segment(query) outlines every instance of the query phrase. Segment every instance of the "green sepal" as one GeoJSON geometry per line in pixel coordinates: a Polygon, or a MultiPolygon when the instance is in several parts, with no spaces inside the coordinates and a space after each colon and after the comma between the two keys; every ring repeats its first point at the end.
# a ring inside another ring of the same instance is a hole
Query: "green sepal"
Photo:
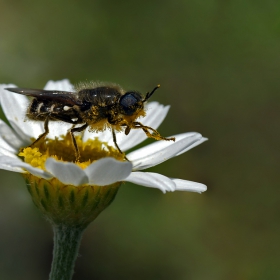
{"type": "Polygon", "coordinates": [[[48,180],[36,177],[30,174],[24,174],[29,192],[35,205],[52,224],[57,225],[77,226],[84,228],[98,216],[114,199],[122,182],[118,182],[111,185],[105,186],[84,185],[80,186],[66,185],[62,183],[55,178],[48,180]]]}

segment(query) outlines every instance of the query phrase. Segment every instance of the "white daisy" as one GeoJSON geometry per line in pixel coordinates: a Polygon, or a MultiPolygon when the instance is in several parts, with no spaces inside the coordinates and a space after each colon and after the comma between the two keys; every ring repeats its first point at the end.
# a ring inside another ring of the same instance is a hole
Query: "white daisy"
{"type": "MultiPolygon", "coordinates": [[[[57,178],[61,183],[75,186],[90,185],[106,186],[117,182],[124,181],[135,183],[146,187],[157,188],[163,192],[175,190],[197,192],[201,193],[207,189],[205,185],[198,183],[180,179],[169,178],[161,174],[150,172],[143,172],[143,170],[159,164],[171,158],[179,155],[202,143],[207,140],[201,134],[194,132],[180,134],[172,136],[176,138],[176,142],[168,141],[158,141],[131,152],[126,155],[130,162],[126,161],[121,161],[109,156],[110,153],[105,157],[92,162],[85,167],[80,166],[73,162],[66,162],[47,156],[44,168],[34,167],[34,165],[22,160],[18,156],[20,149],[29,145],[41,134],[44,133],[43,122],[25,121],[25,114],[29,102],[27,97],[22,95],[10,92],[4,89],[10,87],[15,87],[15,85],[9,84],[7,85],[0,85],[0,98],[2,108],[11,126],[8,126],[4,121],[0,120],[0,168],[25,174],[30,173],[36,177],[48,180],[52,178],[57,178]]],[[[166,116],[170,106],[164,106],[156,102],[151,102],[147,104],[146,115],[141,121],[146,125],[151,127],[157,129],[166,116]]],[[[127,137],[124,133],[117,133],[117,142],[121,150],[125,152],[131,149],[143,141],[147,138],[146,134],[140,129],[133,129],[127,137]]],[[[99,133],[95,133],[87,131],[82,136],[82,143],[98,138],[99,143],[103,143],[102,149],[108,149],[108,145],[114,147],[111,131],[106,131],[99,133]]],[[[61,135],[65,135],[67,130],[72,126],[59,122],[51,122],[48,138],[53,139],[61,135]]],[[[46,85],[44,89],[51,90],[59,90],[72,91],[73,87],[68,80],[62,80],[57,82],[49,81],[46,85]]]]}

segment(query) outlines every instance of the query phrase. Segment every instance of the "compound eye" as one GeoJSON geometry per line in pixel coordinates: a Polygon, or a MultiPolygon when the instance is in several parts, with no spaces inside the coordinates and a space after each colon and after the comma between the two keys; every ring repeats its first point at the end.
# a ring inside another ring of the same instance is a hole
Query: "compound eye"
{"type": "Polygon", "coordinates": [[[123,114],[128,115],[133,115],[138,109],[143,107],[142,96],[137,92],[126,92],[120,99],[120,104],[122,108],[123,114]]]}

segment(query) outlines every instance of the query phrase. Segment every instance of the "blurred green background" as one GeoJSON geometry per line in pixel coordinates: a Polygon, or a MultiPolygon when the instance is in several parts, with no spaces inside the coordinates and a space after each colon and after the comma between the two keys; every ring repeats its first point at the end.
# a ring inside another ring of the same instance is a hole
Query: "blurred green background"
{"type": "MultiPolygon", "coordinates": [[[[163,194],[159,191],[130,184],[123,185],[114,203],[85,231],[73,279],[140,279],[280,279],[280,202],[279,174],[280,68],[280,3],[276,1],[220,1],[216,0],[204,1],[115,1],[111,0],[85,1],[64,0],[52,1],[2,1],[0,15],[0,83],[13,83],[21,87],[42,88],[48,80],[68,78],[74,83],[87,80],[115,81],[127,89],[135,89],[145,93],[160,82],[161,88],[152,98],[164,104],[171,104],[170,113],[159,130],[165,136],[188,131],[198,131],[210,140],[183,155],[149,170],[169,176],[205,183],[209,190],[201,195],[182,192],[163,194]]],[[[52,231],[33,205],[20,175],[0,170],[1,181],[0,198],[0,279],[47,279],[52,256],[52,231]]]]}

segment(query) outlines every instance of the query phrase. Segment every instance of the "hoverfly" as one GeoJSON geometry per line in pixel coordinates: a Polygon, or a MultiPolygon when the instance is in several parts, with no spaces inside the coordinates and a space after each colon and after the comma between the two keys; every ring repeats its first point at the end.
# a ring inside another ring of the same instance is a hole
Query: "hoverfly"
{"type": "Polygon", "coordinates": [[[115,84],[94,83],[89,85],[85,84],[80,84],[75,92],[19,88],[5,88],[9,91],[32,97],[32,99],[26,113],[26,118],[37,121],[44,121],[44,132],[30,145],[32,146],[46,137],[49,131],[49,121],[62,121],[74,125],[69,131],[70,132],[76,155],[77,160],[79,161],[80,155],[74,135],[75,132],[83,132],[88,126],[91,131],[99,132],[107,129],[111,129],[114,144],[121,154],[123,153],[119,147],[116,140],[116,131],[124,131],[127,136],[132,129],[142,129],[148,137],[160,140],[175,141],[175,138],[167,138],[160,135],[156,130],[137,121],[138,117],[145,116],[144,104],[160,86],[156,86],[153,90],[144,96],[139,91],[129,91],[125,92],[120,86],[115,84]]]}

